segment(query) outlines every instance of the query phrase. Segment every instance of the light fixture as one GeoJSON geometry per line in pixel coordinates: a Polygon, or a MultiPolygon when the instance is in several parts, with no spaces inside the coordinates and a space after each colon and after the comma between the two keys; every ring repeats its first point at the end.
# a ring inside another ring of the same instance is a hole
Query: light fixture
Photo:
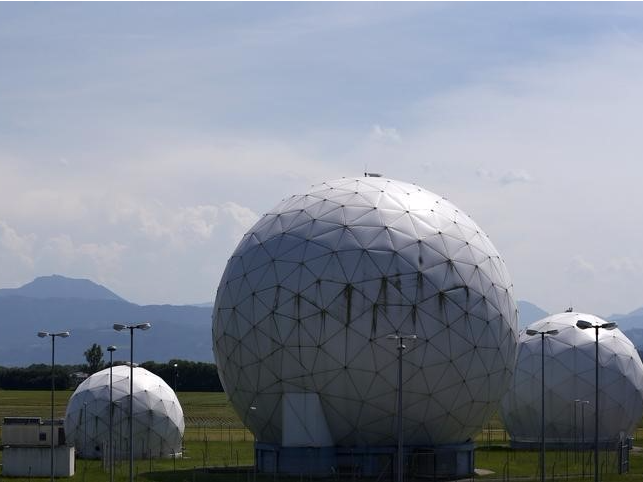
{"type": "Polygon", "coordinates": [[[114,330],[121,332],[126,329],[130,331],[130,387],[129,410],[129,446],[130,450],[129,479],[130,482],[134,482],[134,450],[133,427],[133,372],[134,364],[133,360],[134,342],[134,329],[147,330],[151,328],[151,324],[147,322],[142,323],[126,325],[117,323],[113,324],[114,330]]]}
{"type": "Polygon", "coordinates": [[[55,381],[55,375],[54,371],[55,361],[55,338],[58,337],[65,338],[71,336],[69,331],[54,333],[43,331],[39,331],[37,334],[38,337],[43,338],[50,336],[52,341],[51,375],[51,409],[50,432],[50,478],[51,482],[54,482],[54,403],[55,381]]]}
{"type": "Polygon", "coordinates": [[[600,324],[594,324],[588,321],[579,319],[576,323],[577,327],[583,330],[593,328],[595,329],[595,404],[594,408],[595,412],[594,454],[594,478],[595,482],[599,482],[599,465],[598,461],[599,451],[598,445],[599,443],[599,402],[599,329],[612,330],[618,327],[616,322],[607,322],[600,324]]]}
{"type": "Polygon", "coordinates": [[[541,465],[540,469],[541,473],[541,481],[545,482],[545,385],[544,381],[545,377],[544,360],[544,339],[546,335],[553,336],[557,335],[560,332],[556,329],[544,331],[540,331],[532,329],[527,329],[525,333],[529,336],[533,336],[540,335],[541,339],[541,457],[540,459],[541,465]]]}

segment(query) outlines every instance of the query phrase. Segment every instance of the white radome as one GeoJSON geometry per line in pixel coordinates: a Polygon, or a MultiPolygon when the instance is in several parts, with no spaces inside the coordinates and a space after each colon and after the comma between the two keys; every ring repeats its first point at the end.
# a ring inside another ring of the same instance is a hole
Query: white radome
{"type": "Polygon", "coordinates": [[[384,178],[342,178],[314,186],[307,194],[291,196],[265,215],[245,235],[230,258],[219,285],[213,315],[213,347],[223,385],[237,413],[262,443],[307,446],[391,445],[396,443],[397,342],[386,337],[392,334],[417,334],[416,341],[407,341],[403,357],[404,444],[430,446],[468,442],[495,411],[513,372],[517,344],[516,311],[510,279],[504,264],[486,234],[466,215],[445,199],[414,185],[384,178]]]}
{"type": "MultiPolygon", "coordinates": [[[[595,329],[581,329],[576,326],[577,320],[585,320],[595,325],[607,323],[598,317],[589,314],[565,312],[547,317],[532,324],[526,328],[538,331],[559,330],[558,335],[545,337],[545,437],[548,442],[566,444],[585,442],[593,442],[595,434],[595,348],[596,334],[595,329]]],[[[643,413],[643,365],[634,345],[619,329],[609,330],[599,329],[599,442],[613,442],[632,434],[643,413]]],[[[515,374],[509,389],[501,403],[501,415],[512,441],[520,443],[535,443],[540,440],[541,426],[541,340],[539,335],[529,336],[524,330],[520,335],[519,351],[515,374]]]]}
{"type": "MultiPolygon", "coordinates": [[[[134,367],[133,400],[133,430],[135,458],[168,457],[181,453],[182,439],[185,425],[182,408],[173,390],[158,376],[140,367],[134,367]]],[[[109,367],[96,373],[80,384],[71,397],[67,407],[64,424],[67,440],[73,442],[76,448],[76,453],[82,458],[107,458],[109,443],[109,367]]],[[[112,434],[115,458],[125,458],[129,457],[129,413],[130,367],[125,365],[113,366],[112,386],[113,412],[112,418],[113,428],[112,434]]]]}

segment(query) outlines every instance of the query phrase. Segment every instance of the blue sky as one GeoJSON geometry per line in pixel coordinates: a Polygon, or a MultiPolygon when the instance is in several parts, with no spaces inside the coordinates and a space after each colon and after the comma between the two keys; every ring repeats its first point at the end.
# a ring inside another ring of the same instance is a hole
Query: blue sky
{"type": "Polygon", "coordinates": [[[643,4],[631,3],[4,3],[0,3],[0,286],[10,288],[49,273],[92,278],[137,303],[187,303],[211,300],[226,261],[242,233],[283,197],[306,190],[313,183],[370,170],[415,183],[444,196],[470,214],[491,237],[512,273],[516,295],[555,313],[573,304],[576,309],[603,315],[643,307],[643,215],[640,208],[643,91],[643,4]]]}

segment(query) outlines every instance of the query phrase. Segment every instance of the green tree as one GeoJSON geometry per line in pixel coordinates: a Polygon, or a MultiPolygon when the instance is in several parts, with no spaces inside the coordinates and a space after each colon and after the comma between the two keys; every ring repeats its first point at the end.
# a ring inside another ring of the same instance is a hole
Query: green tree
{"type": "Polygon", "coordinates": [[[101,346],[95,343],[83,353],[87,361],[88,371],[90,375],[100,370],[104,367],[103,356],[103,352],[101,346]]]}

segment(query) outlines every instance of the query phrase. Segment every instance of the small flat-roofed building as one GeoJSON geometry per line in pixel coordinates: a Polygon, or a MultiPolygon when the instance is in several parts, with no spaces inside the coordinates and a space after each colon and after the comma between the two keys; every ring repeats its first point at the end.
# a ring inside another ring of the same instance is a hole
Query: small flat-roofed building
{"type": "MultiPolygon", "coordinates": [[[[2,431],[3,453],[2,476],[29,476],[38,477],[49,476],[51,471],[51,420],[43,420],[38,417],[4,417],[2,431]]],[[[74,447],[67,444],[62,419],[57,419],[53,421],[54,434],[54,477],[65,477],[74,475],[74,447]]]]}

